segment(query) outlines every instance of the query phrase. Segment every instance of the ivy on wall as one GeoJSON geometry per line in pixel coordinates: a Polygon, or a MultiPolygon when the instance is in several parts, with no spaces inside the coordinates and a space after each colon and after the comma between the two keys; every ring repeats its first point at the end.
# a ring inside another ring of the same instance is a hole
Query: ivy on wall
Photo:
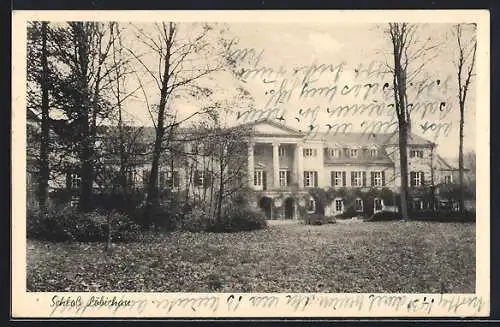
{"type": "Polygon", "coordinates": [[[309,189],[309,194],[316,200],[316,213],[320,214],[324,214],[326,206],[330,205],[336,198],[341,198],[344,202],[344,210],[347,216],[351,215],[355,216],[357,213],[355,209],[355,200],[359,198],[363,200],[363,205],[364,213],[371,215],[373,212],[373,206],[375,198],[379,198],[382,199],[385,205],[396,205],[396,193],[388,188],[372,188],[368,189],[354,188],[330,188],[326,189],[320,188],[309,189]]]}

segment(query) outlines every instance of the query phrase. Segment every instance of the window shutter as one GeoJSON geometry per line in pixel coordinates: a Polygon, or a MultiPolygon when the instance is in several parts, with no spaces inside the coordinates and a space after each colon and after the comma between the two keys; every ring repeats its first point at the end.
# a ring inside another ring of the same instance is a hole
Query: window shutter
{"type": "Polygon", "coordinates": [[[354,172],[351,172],[351,186],[354,186],[355,185],[354,180],[354,172]]]}
{"type": "Polygon", "coordinates": [[[415,186],[415,172],[410,172],[410,184],[411,186],[415,186]]]}
{"type": "Polygon", "coordinates": [[[165,186],[166,172],[164,171],[160,171],[159,174],[159,189],[163,189],[165,186]]]}
{"type": "Polygon", "coordinates": [[[344,148],[344,156],[347,158],[351,157],[349,155],[349,149],[348,148],[344,148]]]}
{"type": "Polygon", "coordinates": [[[330,172],[331,186],[334,187],[335,185],[335,172],[333,171],[330,172]]]}
{"type": "Polygon", "coordinates": [[[71,183],[71,170],[68,169],[66,172],[66,184],[67,190],[71,190],[72,189],[71,186],[72,186],[71,183]]]}
{"type": "Polygon", "coordinates": [[[371,186],[375,186],[375,173],[373,172],[371,172],[371,186]]]}
{"type": "Polygon", "coordinates": [[[425,184],[424,179],[424,172],[420,172],[421,181],[421,185],[424,185],[425,184]]]}
{"type": "Polygon", "coordinates": [[[212,176],[210,172],[206,171],[205,170],[204,179],[204,185],[202,185],[206,188],[210,186],[212,182],[212,176]]]}
{"type": "Polygon", "coordinates": [[[314,187],[317,187],[318,185],[318,174],[315,170],[314,175],[314,187]]]}
{"type": "Polygon", "coordinates": [[[362,172],[362,186],[365,187],[366,185],[366,172],[362,172]]]}
{"type": "Polygon", "coordinates": [[[197,170],[195,170],[194,175],[194,185],[196,186],[200,186],[200,172],[197,170]]]}
{"type": "Polygon", "coordinates": [[[145,169],[143,171],[143,184],[144,188],[148,188],[147,187],[149,183],[149,174],[150,176],[149,170],[145,169]]]}
{"type": "Polygon", "coordinates": [[[262,174],[262,178],[263,190],[266,190],[267,188],[267,176],[266,171],[263,171],[262,174]]]}
{"type": "Polygon", "coordinates": [[[313,149],[313,156],[316,157],[317,155],[317,149],[313,149]]]}
{"type": "Polygon", "coordinates": [[[303,178],[304,188],[306,185],[306,180],[307,172],[304,171],[303,174],[303,178]]]}
{"type": "Polygon", "coordinates": [[[346,184],[346,173],[344,170],[342,173],[342,184],[345,188],[346,184]]]}
{"type": "Polygon", "coordinates": [[[287,170],[286,173],[286,181],[287,185],[290,185],[290,171],[287,170]]]}
{"type": "Polygon", "coordinates": [[[179,172],[177,171],[173,171],[172,174],[173,174],[172,179],[173,187],[179,187],[179,180],[180,180],[179,176],[179,172]]]}
{"type": "Polygon", "coordinates": [[[381,174],[382,182],[382,186],[385,186],[385,171],[382,171],[381,174]]]}

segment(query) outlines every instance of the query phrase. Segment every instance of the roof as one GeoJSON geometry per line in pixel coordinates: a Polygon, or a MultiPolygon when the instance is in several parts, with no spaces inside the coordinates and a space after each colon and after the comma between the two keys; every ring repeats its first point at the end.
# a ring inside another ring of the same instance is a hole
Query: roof
{"type": "Polygon", "coordinates": [[[331,133],[319,132],[313,135],[312,135],[311,139],[321,139],[330,144],[335,145],[365,145],[363,146],[375,145],[377,146],[386,144],[387,139],[391,136],[391,134],[383,133],[357,133],[353,132],[341,133],[331,133]]]}
{"type": "MultiPolygon", "coordinates": [[[[413,133],[412,132],[409,136],[408,141],[408,145],[421,145],[434,146],[437,145],[433,142],[420,136],[413,133]]],[[[399,139],[398,132],[397,130],[396,132],[392,133],[386,141],[385,144],[391,145],[395,145],[399,143],[399,139]]]]}
{"type": "MultiPolygon", "coordinates": [[[[224,130],[239,129],[247,127],[251,128],[259,124],[265,123],[290,133],[295,136],[300,136],[310,140],[322,140],[333,147],[344,146],[351,146],[358,145],[364,147],[388,145],[398,145],[398,131],[391,133],[372,133],[352,132],[338,133],[318,132],[311,134],[305,133],[288,126],[266,118],[237,125],[232,127],[224,128],[224,130]]],[[[409,145],[435,146],[435,143],[420,136],[412,133],[407,141],[409,145]]],[[[151,126],[126,126],[132,129],[142,129],[141,133],[144,139],[154,140],[155,134],[155,128],[151,126]]],[[[189,134],[198,133],[201,131],[193,127],[177,127],[177,134],[189,134]]],[[[104,128],[110,128],[109,125],[104,128]]]]}
{"type": "MultiPolygon", "coordinates": [[[[436,159],[436,163],[437,169],[444,171],[458,171],[459,169],[459,168],[448,163],[448,161],[439,155],[437,155],[436,159]]],[[[464,167],[464,171],[469,171],[469,169],[464,167]]]]}

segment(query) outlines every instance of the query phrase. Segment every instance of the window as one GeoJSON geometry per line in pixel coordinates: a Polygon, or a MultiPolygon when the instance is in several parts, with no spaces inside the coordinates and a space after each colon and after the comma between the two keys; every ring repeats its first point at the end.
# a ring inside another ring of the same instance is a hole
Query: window
{"type": "Polygon", "coordinates": [[[309,198],[307,209],[308,212],[315,212],[316,210],[316,203],[314,199],[312,197],[310,200],[309,198]]]}
{"type": "Polygon", "coordinates": [[[331,185],[334,187],[338,187],[345,186],[346,182],[345,181],[345,172],[336,171],[332,171],[331,174],[331,185]]]}
{"type": "Polygon", "coordinates": [[[318,184],[317,172],[315,171],[304,171],[304,186],[307,187],[316,187],[318,184]]]}
{"type": "Polygon", "coordinates": [[[279,149],[279,157],[283,157],[286,156],[286,148],[282,146],[280,146],[279,149]]]}
{"type": "Polygon", "coordinates": [[[423,150],[410,150],[410,158],[423,158],[423,150]]]}
{"type": "Polygon", "coordinates": [[[196,170],[194,176],[194,185],[200,187],[198,186],[203,186],[205,181],[205,173],[204,171],[196,170]]]}
{"type": "Polygon", "coordinates": [[[443,182],[446,184],[451,184],[452,182],[452,175],[445,175],[443,179],[443,182]]]}
{"type": "Polygon", "coordinates": [[[303,156],[306,157],[316,157],[317,155],[317,149],[308,148],[304,148],[303,151],[303,156]]]}
{"type": "Polygon", "coordinates": [[[364,178],[365,175],[364,172],[358,171],[355,171],[351,172],[351,186],[358,187],[364,186],[365,185],[364,178]]]}
{"type": "Polygon", "coordinates": [[[343,200],[339,198],[338,198],[334,200],[335,210],[335,212],[340,213],[338,212],[343,212],[343,200]]]}
{"type": "Polygon", "coordinates": [[[337,158],[341,157],[340,156],[340,150],[338,149],[329,149],[329,153],[330,157],[337,158]]]}
{"type": "Polygon", "coordinates": [[[127,173],[127,185],[132,188],[136,187],[135,186],[135,183],[137,175],[137,172],[134,170],[129,170],[127,173]]]}
{"type": "Polygon", "coordinates": [[[290,173],[288,170],[284,170],[284,169],[279,171],[279,178],[280,186],[285,187],[289,184],[290,180],[290,173]]]}
{"type": "Polygon", "coordinates": [[[374,186],[384,186],[385,182],[384,173],[383,171],[378,171],[374,172],[371,172],[371,185],[374,186]]]}
{"type": "Polygon", "coordinates": [[[81,178],[79,174],[75,173],[71,173],[71,185],[70,183],[71,189],[79,189],[81,184],[81,178]]]}
{"type": "Polygon", "coordinates": [[[70,207],[78,207],[80,202],[80,197],[76,195],[72,196],[70,203],[70,207]]]}
{"type": "Polygon", "coordinates": [[[419,199],[414,199],[413,202],[413,209],[418,210],[422,210],[424,209],[424,205],[423,200],[419,199]]]}
{"type": "Polygon", "coordinates": [[[261,170],[256,170],[254,173],[254,186],[262,186],[263,182],[263,171],[261,170]]]}
{"type": "Polygon", "coordinates": [[[374,212],[376,213],[382,211],[383,207],[383,203],[382,199],[378,198],[375,198],[374,201],[374,212]]]}
{"type": "Polygon", "coordinates": [[[410,178],[411,186],[422,186],[424,183],[424,173],[422,172],[410,172],[410,178]]]}
{"type": "Polygon", "coordinates": [[[356,198],[355,201],[355,211],[358,212],[362,212],[363,210],[363,200],[360,198],[356,198]]]}
{"type": "Polygon", "coordinates": [[[173,171],[167,171],[166,174],[166,186],[169,188],[178,188],[180,183],[179,182],[179,172],[175,170],[173,171]]]}
{"type": "Polygon", "coordinates": [[[376,149],[371,149],[370,152],[370,157],[374,158],[378,157],[378,150],[376,149]]]}
{"type": "Polygon", "coordinates": [[[351,149],[350,152],[350,157],[354,158],[358,156],[358,149],[351,149]]]}

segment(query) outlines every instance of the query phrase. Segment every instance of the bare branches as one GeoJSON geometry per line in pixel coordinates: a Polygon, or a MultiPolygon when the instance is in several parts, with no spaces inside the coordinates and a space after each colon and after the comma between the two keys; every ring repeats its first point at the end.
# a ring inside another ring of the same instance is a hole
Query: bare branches
{"type": "Polygon", "coordinates": [[[472,36],[468,42],[464,40],[463,25],[458,23],[455,28],[456,39],[458,48],[457,76],[458,80],[459,102],[462,106],[465,102],[466,98],[473,74],[473,70],[475,65],[477,46],[477,42],[475,36],[472,36]]]}

